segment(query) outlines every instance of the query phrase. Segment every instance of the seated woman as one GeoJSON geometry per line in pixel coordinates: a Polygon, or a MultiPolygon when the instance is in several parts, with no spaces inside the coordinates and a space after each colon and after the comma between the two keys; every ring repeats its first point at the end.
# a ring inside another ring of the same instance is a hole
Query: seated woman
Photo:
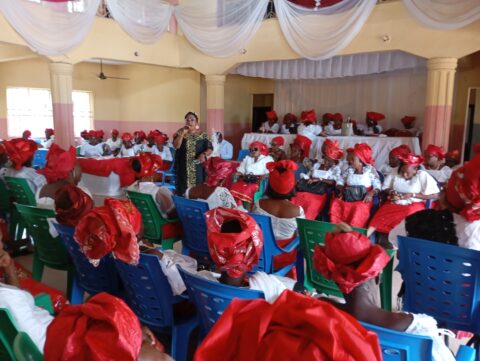
{"type": "Polygon", "coordinates": [[[295,115],[291,113],[286,113],[288,114],[285,114],[283,119],[283,123],[281,127],[280,134],[297,134],[297,129],[299,125],[297,119],[295,115]]]}
{"type": "Polygon", "coordinates": [[[4,175],[10,177],[25,178],[30,188],[34,194],[48,182],[43,175],[37,173],[35,169],[32,167],[33,157],[38,148],[37,144],[32,140],[24,140],[22,137],[17,139],[13,139],[9,141],[4,141],[5,150],[11,163],[11,168],[6,170],[4,175]]]}
{"type": "Polygon", "coordinates": [[[407,156],[400,156],[400,165],[397,172],[391,174],[385,178],[382,188],[389,196],[389,201],[380,207],[372,219],[369,225],[369,235],[376,231],[387,234],[404,219],[409,215],[425,209],[425,201],[431,199],[437,198],[440,191],[435,180],[426,172],[418,168],[424,162],[422,157],[411,154],[407,156]]]}
{"type": "Polygon", "coordinates": [[[56,191],[54,200],[55,204],[56,219],[58,223],[75,227],[83,216],[94,207],[94,202],[91,196],[75,185],[70,184],[66,184],[56,191]]]}
{"type": "Polygon", "coordinates": [[[167,187],[161,186],[157,186],[155,183],[157,174],[156,173],[162,166],[162,161],[160,157],[152,153],[142,152],[138,157],[132,158],[131,163],[132,169],[134,170],[137,181],[126,189],[146,194],[150,194],[163,218],[176,218],[177,214],[173,200],[173,194],[167,187]]]}
{"type": "Polygon", "coordinates": [[[447,183],[452,173],[452,169],[444,163],[445,153],[441,147],[436,146],[430,143],[424,151],[425,161],[424,166],[426,171],[439,183],[443,185],[447,183]]]}
{"type": "Polygon", "coordinates": [[[325,131],[328,136],[338,136],[342,134],[343,116],[341,113],[335,113],[332,117],[332,119],[328,124],[325,128],[324,126],[325,131]]]}
{"type": "Polygon", "coordinates": [[[453,149],[455,150],[450,151],[445,154],[445,165],[451,168],[452,172],[457,169],[461,167],[461,154],[459,150],[457,149],[453,149]]]}
{"type": "Polygon", "coordinates": [[[300,178],[300,175],[309,171],[310,163],[309,157],[310,149],[312,142],[309,138],[301,135],[297,135],[290,147],[290,159],[297,164],[298,168],[295,172],[295,178],[297,182],[300,178]]]}
{"type": "Polygon", "coordinates": [[[309,111],[303,111],[301,114],[301,123],[298,128],[298,134],[307,137],[312,141],[314,141],[318,135],[322,134],[322,127],[320,124],[316,124],[317,120],[315,110],[311,110],[309,111]]]}
{"type": "Polygon", "coordinates": [[[133,134],[133,147],[135,154],[136,155],[140,153],[140,152],[144,152],[146,144],[146,135],[144,131],[135,131],[133,134]]]}
{"type": "Polygon", "coordinates": [[[112,155],[117,156],[117,155],[120,150],[122,144],[122,140],[119,137],[119,131],[116,129],[112,129],[111,132],[111,137],[105,142],[106,144],[109,148],[112,154],[112,155]]]}
{"type": "Polygon", "coordinates": [[[370,215],[370,211],[373,204],[373,197],[378,193],[381,188],[381,183],[378,174],[373,166],[372,150],[368,144],[360,143],[351,148],[347,149],[347,159],[349,166],[343,176],[344,180],[344,185],[337,186],[337,195],[332,199],[329,213],[331,222],[336,223],[345,222],[355,227],[363,228],[367,226],[370,215]]]}
{"type": "Polygon", "coordinates": [[[47,184],[37,190],[35,196],[37,203],[37,207],[54,209],[54,200],[56,192],[61,188],[68,184],[78,186],[91,197],[91,195],[87,188],[78,185],[81,179],[82,173],[80,165],[77,161],[76,156],[76,150],[74,147],[70,147],[68,151],[64,151],[61,147],[54,143],[53,143],[46,157],[47,160],[45,166],[38,173],[43,174],[47,180],[47,184]]]}
{"type": "Polygon", "coordinates": [[[80,149],[80,155],[83,157],[92,158],[99,157],[103,156],[108,153],[109,150],[108,145],[102,142],[103,131],[90,130],[88,133],[88,142],[82,145],[80,149]]]}
{"type": "Polygon", "coordinates": [[[263,272],[257,272],[247,278],[247,272],[251,271],[258,262],[263,246],[263,236],[261,230],[253,218],[246,213],[236,210],[219,207],[205,213],[207,225],[207,238],[211,257],[221,275],[204,271],[198,273],[213,281],[218,281],[225,284],[238,287],[248,287],[252,289],[264,291],[267,302],[274,302],[285,289],[305,291],[302,285],[289,278],[272,275],[268,275],[263,272]]]}
{"type": "Polygon", "coordinates": [[[400,163],[400,161],[399,157],[402,156],[407,156],[412,153],[411,148],[407,145],[403,144],[393,149],[389,152],[389,162],[380,167],[379,171],[385,176],[387,176],[390,174],[399,167],[400,163]]]}
{"type": "Polygon", "coordinates": [[[449,180],[445,191],[441,193],[436,210],[432,209],[421,211],[409,216],[389,232],[389,242],[397,247],[397,235],[407,236],[450,244],[480,251],[480,153],[453,173],[449,180]]]}
{"type": "Polygon", "coordinates": [[[119,152],[118,157],[132,157],[136,155],[136,153],[133,142],[133,136],[129,133],[125,132],[127,133],[123,133],[121,138],[123,143],[121,147],[119,152]]]}
{"type": "Polygon", "coordinates": [[[259,188],[260,181],[268,176],[268,169],[266,168],[266,164],[273,161],[272,157],[268,155],[268,147],[263,143],[257,141],[251,143],[249,147],[249,154],[242,161],[235,174],[235,176],[240,176],[236,183],[232,184],[231,193],[238,203],[245,201],[249,203],[253,203],[254,194],[256,193],[259,188]]]}
{"type": "Polygon", "coordinates": [[[211,157],[204,164],[207,174],[207,180],[202,184],[188,188],[184,195],[188,199],[194,199],[205,200],[208,204],[210,209],[221,207],[230,208],[237,208],[236,201],[228,189],[231,184],[231,177],[235,171],[234,162],[226,161],[219,157],[211,157]]]}
{"type": "Polygon", "coordinates": [[[152,153],[161,157],[163,163],[162,170],[166,170],[170,169],[171,164],[173,161],[173,157],[170,149],[167,145],[168,139],[167,135],[163,133],[159,133],[154,137],[155,144],[152,149],[152,153]]]}
{"type": "Polygon", "coordinates": [[[260,134],[261,133],[267,133],[276,134],[278,133],[280,129],[280,125],[278,123],[278,117],[275,111],[267,111],[266,114],[267,121],[263,123],[259,129],[260,134]]]}
{"type": "Polygon", "coordinates": [[[379,290],[375,280],[390,260],[390,258],[380,246],[371,244],[370,240],[365,236],[347,229],[343,229],[344,233],[327,233],[324,246],[317,245],[314,251],[313,261],[315,269],[326,278],[334,281],[344,295],[345,303],[341,303],[328,299],[322,299],[333,304],[341,310],[350,314],[359,321],[402,332],[430,337],[433,339],[433,345],[432,356],[434,361],[454,361],[455,358],[444,342],[437,327],[437,322],[432,317],[422,314],[416,314],[386,311],[380,307],[379,290]]]}
{"type": "Polygon", "coordinates": [[[366,135],[378,135],[382,133],[383,129],[383,127],[378,124],[378,122],[385,119],[385,115],[375,112],[367,112],[366,115],[366,120],[367,130],[363,133],[366,135]]]}
{"type": "MultiPolygon", "coordinates": [[[[252,211],[257,214],[266,215],[271,218],[272,226],[275,239],[280,247],[285,247],[294,239],[297,233],[297,227],[296,218],[305,218],[305,214],[302,207],[294,204],[290,201],[295,194],[295,183],[294,172],[298,166],[295,163],[289,160],[272,163],[268,163],[267,167],[270,173],[269,178],[269,184],[266,191],[267,198],[259,200],[254,206],[252,211]]],[[[292,252],[275,257],[274,262],[274,268],[279,269],[294,262],[296,257],[296,250],[292,252]]],[[[296,279],[296,273],[294,270],[291,274],[296,279]]]]}
{"type": "Polygon", "coordinates": [[[322,143],[322,150],[323,156],[313,166],[311,170],[308,174],[302,174],[302,178],[297,184],[296,189],[300,192],[307,192],[322,195],[337,185],[343,185],[343,178],[341,174],[342,173],[339,162],[343,157],[343,151],[339,148],[337,140],[322,143]]]}
{"type": "Polygon", "coordinates": [[[271,143],[271,147],[269,153],[269,154],[273,159],[274,161],[278,161],[287,159],[287,158],[286,154],[282,148],[285,142],[283,137],[281,136],[277,136],[272,139],[271,143]]]}

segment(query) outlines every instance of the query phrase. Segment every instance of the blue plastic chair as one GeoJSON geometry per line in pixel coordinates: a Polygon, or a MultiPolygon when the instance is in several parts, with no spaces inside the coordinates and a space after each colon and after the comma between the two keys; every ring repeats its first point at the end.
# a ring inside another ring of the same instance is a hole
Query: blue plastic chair
{"type": "Polygon", "coordinates": [[[268,274],[274,274],[282,276],[286,274],[295,266],[295,262],[277,270],[274,269],[274,257],[286,253],[293,251],[299,248],[299,237],[297,237],[290,242],[285,248],[280,247],[275,240],[270,216],[267,216],[250,213],[260,227],[262,231],[264,243],[263,250],[262,250],[258,264],[254,267],[253,272],[262,271],[268,274]]]}
{"type": "Polygon", "coordinates": [[[162,174],[162,180],[161,182],[157,182],[157,186],[158,185],[164,186],[171,190],[175,190],[175,172],[174,168],[175,164],[175,149],[171,147],[168,148],[170,149],[173,159],[173,160],[169,169],[167,170],[158,170],[157,172],[158,174],[162,174]],[[167,183],[167,179],[168,177],[169,181],[167,183]]]}
{"type": "MultiPolygon", "coordinates": [[[[386,361],[432,361],[432,348],[433,342],[430,337],[409,334],[404,332],[395,331],[366,323],[361,323],[365,328],[374,332],[378,335],[379,341],[381,347],[383,360],[386,361]]],[[[456,361],[474,361],[476,352],[475,350],[466,346],[460,346],[456,356],[456,361]]]]}
{"type": "Polygon", "coordinates": [[[240,162],[249,154],[249,150],[247,149],[240,149],[238,154],[237,161],[241,161],[240,162]]]}
{"type": "Polygon", "coordinates": [[[264,295],[262,291],[252,290],[245,288],[231,286],[209,280],[203,277],[188,272],[179,267],[179,271],[186,286],[188,294],[190,299],[196,306],[200,321],[200,335],[202,339],[206,336],[215,323],[234,298],[243,299],[255,299],[259,298],[263,299],[264,295]]]}
{"type": "Polygon", "coordinates": [[[142,324],[146,325],[158,332],[163,332],[168,331],[172,333],[171,356],[178,361],[183,361],[187,359],[189,340],[192,331],[198,324],[198,319],[196,315],[186,318],[174,317],[173,305],[185,299],[185,298],[173,296],[170,285],[161,268],[158,257],[154,255],[141,254],[139,264],[135,266],[130,265],[118,260],[114,261],[125,289],[125,300],[137,316],[142,324]]]}
{"type": "Polygon", "coordinates": [[[75,228],[70,226],[55,223],[54,225],[70,256],[73,262],[75,270],[75,275],[72,286],[71,304],[79,304],[83,303],[84,295],[85,291],[92,296],[103,291],[111,294],[118,295],[120,283],[118,274],[114,265],[113,259],[110,255],[103,257],[97,267],[93,266],[82,252],[73,237],[75,228]]]}
{"type": "Polygon", "coordinates": [[[183,197],[173,196],[173,200],[176,208],[178,217],[183,227],[184,236],[182,237],[183,253],[188,254],[192,253],[199,256],[204,257],[210,260],[210,254],[208,249],[207,236],[207,229],[205,217],[205,214],[209,209],[208,203],[202,201],[187,199],[183,197]]]}
{"type": "Polygon", "coordinates": [[[41,169],[45,166],[46,160],[46,156],[48,152],[48,149],[39,149],[35,152],[32,163],[33,168],[37,169],[41,169]]]}
{"type": "Polygon", "coordinates": [[[398,236],[399,248],[399,264],[397,269],[401,274],[405,284],[405,292],[403,300],[405,310],[414,313],[425,313],[435,318],[441,327],[471,332],[478,335],[480,330],[480,252],[451,245],[407,237],[398,236]]]}

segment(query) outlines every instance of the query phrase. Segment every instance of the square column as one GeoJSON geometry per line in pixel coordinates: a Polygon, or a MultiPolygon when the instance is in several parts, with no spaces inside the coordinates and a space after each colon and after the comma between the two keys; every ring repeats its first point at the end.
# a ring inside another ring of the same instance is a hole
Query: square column
{"type": "Polygon", "coordinates": [[[210,134],[213,128],[214,130],[223,133],[224,131],[224,88],[226,77],[225,75],[205,75],[206,85],[206,92],[207,114],[207,124],[206,131],[210,134]]]}

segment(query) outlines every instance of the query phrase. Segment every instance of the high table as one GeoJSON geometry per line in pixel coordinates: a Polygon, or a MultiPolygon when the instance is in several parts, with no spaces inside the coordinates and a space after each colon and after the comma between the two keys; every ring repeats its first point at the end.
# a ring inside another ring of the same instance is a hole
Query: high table
{"type": "Polygon", "coordinates": [[[80,158],[79,160],[82,171],[82,183],[93,195],[102,196],[119,196],[123,194],[122,188],[131,185],[135,180],[135,174],[130,163],[131,162],[130,158],[121,158],[105,157],[103,158],[80,158]]]}
{"type": "MultiPolygon", "coordinates": [[[[389,153],[392,149],[400,145],[405,144],[409,146],[415,154],[420,154],[421,150],[418,137],[392,137],[370,136],[333,136],[323,137],[317,136],[313,142],[310,151],[310,158],[315,158],[321,154],[321,147],[324,141],[328,138],[338,141],[341,148],[346,149],[352,147],[357,143],[365,143],[369,144],[373,151],[373,156],[375,160],[375,167],[379,168],[384,164],[388,163],[389,153]]],[[[283,137],[285,141],[284,150],[288,154],[290,150],[290,145],[297,135],[289,134],[285,135],[281,134],[246,133],[242,139],[241,145],[242,149],[248,149],[249,144],[255,141],[259,141],[269,146],[271,142],[272,138],[279,136],[283,137]]]]}

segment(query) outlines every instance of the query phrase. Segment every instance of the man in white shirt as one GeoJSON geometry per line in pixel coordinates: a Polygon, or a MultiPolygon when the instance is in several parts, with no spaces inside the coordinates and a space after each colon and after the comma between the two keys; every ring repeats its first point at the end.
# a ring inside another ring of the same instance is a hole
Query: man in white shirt
{"type": "Polygon", "coordinates": [[[222,133],[218,132],[217,131],[217,135],[219,144],[219,149],[220,157],[225,160],[231,160],[233,157],[233,145],[229,142],[224,139],[222,133]]]}

